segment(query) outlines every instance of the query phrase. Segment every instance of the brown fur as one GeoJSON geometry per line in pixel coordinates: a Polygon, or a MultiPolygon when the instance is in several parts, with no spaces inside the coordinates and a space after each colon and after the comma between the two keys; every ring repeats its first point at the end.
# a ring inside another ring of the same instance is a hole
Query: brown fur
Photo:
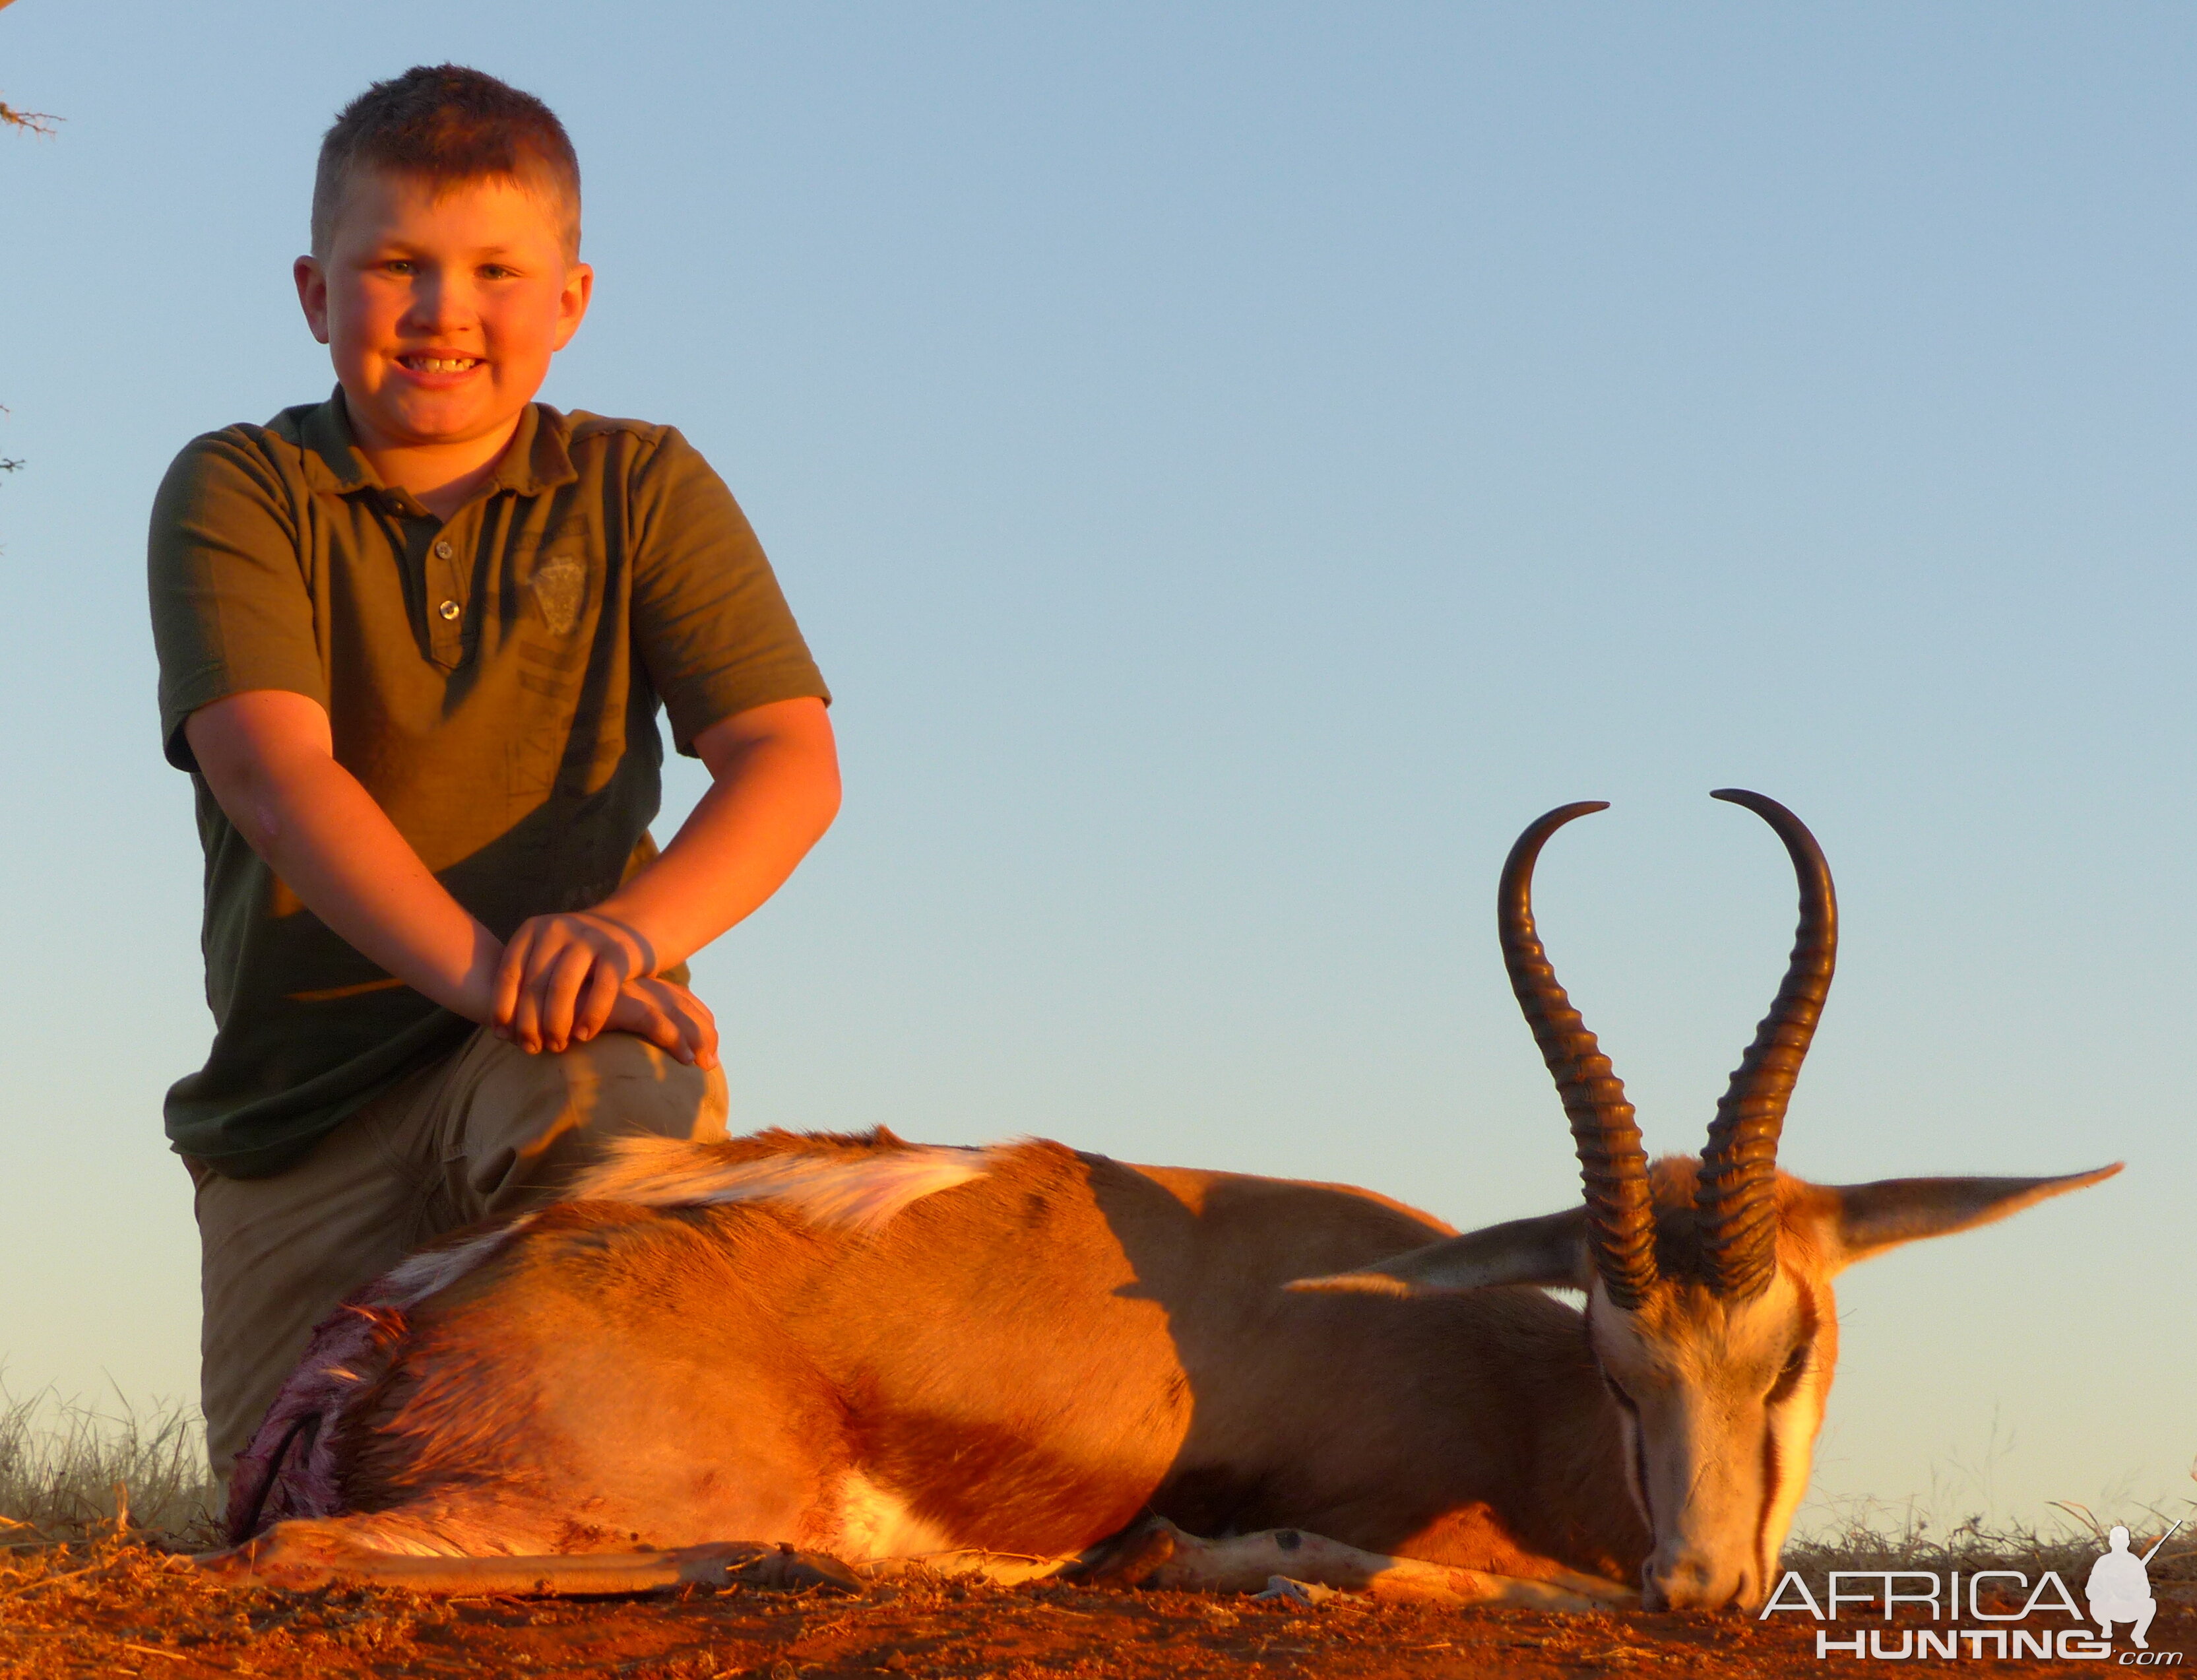
{"type": "Polygon", "coordinates": [[[1459,1571],[1443,1588],[1525,1602],[1577,1593],[1582,1576],[1641,1579],[1650,1607],[1759,1606],[1806,1475],[1838,1353],[1832,1276],[1858,1257],[1988,1221],[2110,1176],[2116,1167],[2046,1179],[1898,1179],[1837,1188],[1777,1177],[1778,1268],[1757,1295],[1719,1294],[1708,1283],[1693,1203],[1698,1162],[1669,1156],[1650,1168],[1659,1283],[1629,1312],[1592,1280],[1580,1209],[1456,1235],[1428,1216],[1361,1189],[1121,1164],[1044,1142],[964,1156],[915,1150],[883,1131],[861,1137],[762,1136],[694,1149],[691,1177],[662,1146],[596,1183],[646,1186],[641,1202],[568,1202],[409,1262],[331,1319],[246,1455],[259,1488],[235,1509],[301,1516],[239,1554],[251,1567],[325,1553],[539,1555],[774,1541],[860,1560],[976,1553],[1023,1571],[1081,1551],[1151,1514],[1223,1539],[1181,1567],[1229,1579],[1309,1533],[1349,1580],[1413,1559],[1459,1571]],[[1544,1293],[1568,1283],[1590,1290],[1587,1317],[1544,1293]]]}
{"type": "MultiPolygon", "coordinates": [[[[995,1153],[985,1178],[925,1199],[867,1235],[819,1231],[770,1204],[649,1208],[583,1202],[548,1209],[475,1269],[410,1308],[334,1442],[345,1525],[363,1543],[396,1550],[525,1553],[681,1546],[735,1537],[832,1549],[850,1472],[952,1545],[1048,1555],[1079,1551],[1152,1510],[1206,1533],[1292,1524],[1370,1550],[1543,1579],[1564,1569],[1622,1578],[1637,1567],[1648,1540],[1621,1489],[1614,1433],[1576,1312],[1529,1288],[1401,1301],[1285,1293],[1289,1280],[1357,1266],[1451,1234],[1436,1221],[1363,1190],[1124,1165],[1041,1142],[995,1153]]],[[[762,1134],[711,1150],[862,1156],[906,1146],[883,1132],[855,1138],[762,1134]]]]}

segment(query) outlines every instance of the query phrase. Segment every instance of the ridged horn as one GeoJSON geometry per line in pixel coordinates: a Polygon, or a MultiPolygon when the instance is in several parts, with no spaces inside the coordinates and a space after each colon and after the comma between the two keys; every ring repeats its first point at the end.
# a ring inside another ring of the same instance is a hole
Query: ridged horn
{"type": "Polygon", "coordinates": [[[1641,1306],[1656,1282],[1653,1222],[1645,1155],[1632,1107],[1609,1063],[1556,979],[1536,930],[1530,902],[1533,872],[1542,846],[1557,829],[1580,816],[1608,808],[1607,802],[1584,802],[1557,808],[1533,823],[1515,843],[1504,866],[1498,890],[1498,933],[1513,990],[1561,1094],[1580,1158],[1592,1260],[1612,1301],[1628,1311],[1641,1306]]]}
{"type": "Polygon", "coordinates": [[[1752,791],[1725,788],[1711,797],[1750,808],[1771,826],[1788,849],[1799,880],[1800,912],[1795,942],[1783,983],[1719,1104],[1701,1159],[1696,1206],[1708,1281],[1719,1294],[1742,1300],[1765,1288],[1775,1272],[1777,1222],[1775,1189],[1777,1145],[1790,1097],[1833,978],[1837,944],[1837,913],[1833,881],[1822,850],[1806,827],[1783,804],[1752,791]]]}

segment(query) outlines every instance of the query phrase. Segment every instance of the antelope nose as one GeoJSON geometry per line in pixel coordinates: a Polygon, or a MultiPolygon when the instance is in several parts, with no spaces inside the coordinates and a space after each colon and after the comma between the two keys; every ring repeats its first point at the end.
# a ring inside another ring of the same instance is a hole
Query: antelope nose
{"type": "Polygon", "coordinates": [[[1747,1606],[1756,1594],[1752,1570],[1720,1565],[1713,1559],[1686,1555],[1667,1561],[1659,1554],[1649,1558],[1643,1571],[1645,1602],[1650,1609],[1714,1610],[1736,1603],[1747,1606]]]}

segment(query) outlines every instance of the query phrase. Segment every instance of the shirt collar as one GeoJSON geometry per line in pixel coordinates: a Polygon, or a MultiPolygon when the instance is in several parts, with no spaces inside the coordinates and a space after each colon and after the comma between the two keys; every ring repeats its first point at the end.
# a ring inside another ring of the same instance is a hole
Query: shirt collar
{"type": "Polygon", "coordinates": [[[556,486],[576,481],[579,476],[569,454],[570,422],[566,415],[546,404],[533,402],[522,414],[517,431],[499,461],[490,484],[522,495],[533,495],[556,486]]]}
{"type": "MultiPolygon", "coordinates": [[[[529,403],[488,484],[489,490],[506,490],[529,496],[578,478],[569,453],[570,420],[563,413],[544,403],[529,403]]],[[[357,445],[339,386],[328,401],[306,411],[300,420],[299,434],[308,475],[316,490],[339,495],[368,489],[387,493],[387,488],[357,445]]]]}
{"type": "Polygon", "coordinates": [[[299,420],[299,432],[307,475],[316,490],[340,495],[362,489],[383,489],[382,482],[357,446],[338,386],[326,403],[306,410],[299,420]]]}

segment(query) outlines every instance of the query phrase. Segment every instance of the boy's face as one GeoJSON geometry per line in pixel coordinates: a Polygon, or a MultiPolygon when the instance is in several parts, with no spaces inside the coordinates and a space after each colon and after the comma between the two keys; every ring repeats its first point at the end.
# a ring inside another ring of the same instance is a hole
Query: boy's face
{"type": "Polygon", "coordinates": [[[294,269],[300,300],[315,337],[328,345],[355,432],[368,450],[500,448],[546,376],[553,353],[567,344],[583,318],[591,289],[592,269],[565,259],[558,209],[511,178],[490,177],[453,184],[362,169],[351,182],[326,253],[298,258],[294,269]]]}

